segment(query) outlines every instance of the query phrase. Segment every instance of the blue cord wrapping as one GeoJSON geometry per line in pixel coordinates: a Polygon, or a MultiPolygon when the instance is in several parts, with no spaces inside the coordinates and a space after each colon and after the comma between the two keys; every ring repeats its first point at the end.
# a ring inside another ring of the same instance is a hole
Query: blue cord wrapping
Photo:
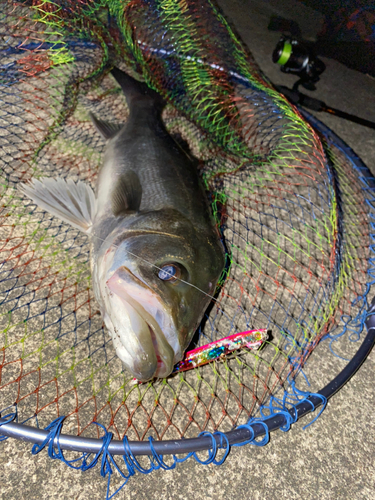
{"type": "MultiPolygon", "coordinates": [[[[149,436],[150,449],[151,455],[148,456],[149,462],[149,468],[143,467],[136,458],[130,448],[128,438],[124,435],[123,444],[125,453],[123,457],[124,462],[127,469],[127,474],[123,473],[113,457],[108,450],[109,445],[113,437],[112,433],[107,431],[103,425],[97,422],[92,423],[103,429],[104,434],[101,438],[103,443],[100,449],[90,461],[91,453],[84,453],[75,459],[68,460],[64,457],[59,438],[61,433],[65,417],[63,416],[56,419],[44,429],[50,431],[42,443],[33,445],[32,450],[32,454],[36,455],[46,447],[48,447],[48,454],[51,459],[58,459],[72,469],[85,471],[94,467],[98,462],[101,456],[101,468],[100,472],[102,477],[108,476],[106,499],[109,500],[115,496],[126,484],[130,477],[134,475],[137,471],[141,473],[146,474],[158,469],[171,470],[175,468],[177,464],[185,461],[192,456],[201,464],[210,464],[221,465],[226,458],[230,450],[229,441],[225,434],[221,432],[209,433],[211,432],[202,432],[198,436],[209,436],[212,440],[212,447],[208,452],[208,459],[202,460],[197,456],[196,452],[191,452],[182,458],[178,458],[173,454],[173,462],[169,465],[164,461],[163,456],[158,454],[155,449],[153,442],[153,438],[149,436]],[[109,494],[111,478],[115,468],[124,480],[123,484],[111,495],[109,494]],[[216,460],[217,453],[219,449],[224,449],[224,454],[220,460],[216,460]],[[220,436],[220,441],[218,445],[214,436],[220,436]]],[[[13,421],[18,413],[14,412],[6,416],[7,420],[3,424],[13,421]]]]}
{"type": "Polygon", "coordinates": [[[134,475],[136,471],[145,474],[151,473],[155,468],[153,463],[150,459],[150,457],[148,457],[150,461],[150,468],[146,469],[141,466],[131,450],[128,439],[125,435],[123,439],[123,444],[125,453],[123,456],[124,461],[130,473],[131,470],[131,475],[134,475]]]}
{"type": "MultiPolygon", "coordinates": [[[[288,376],[287,380],[293,392],[285,392],[282,399],[272,396],[270,398],[270,404],[266,407],[261,408],[260,412],[263,418],[265,418],[264,411],[266,408],[271,412],[270,417],[276,414],[282,413],[286,420],[285,424],[280,429],[285,432],[290,429],[291,424],[295,423],[298,419],[296,408],[295,404],[308,403],[311,407],[311,412],[315,411],[315,405],[309,398],[312,396],[318,398],[322,401],[322,406],[318,413],[310,423],[302,428],[305,429],[315,422],[324,410],[327,403],[327,398],[322,394],[303,391],[297,388],[295,379],[291,379],[288,376]],[[294,409],[292,417],[290,409],[294,409]]],[[[301,369],[301,372],[305,378],[306,382],[310,385],[305,374],[301,369]]]]}
{"type": "MultiPolygon", "coordinates": [[[[291,425],[297,421],[298,416],[297,412],[293,403],[289,403],[289,406],[294,409],[293,415],[287,410],[285,394],[283,399],[281,403],[281,400],[273,396],[270,397],[270,405],[266,408],[270,410],[270,414],[268,417],[273,416],[278,414],[282,414],[285,419],[285,423],[280,428],[284,433],[290,430],[291,425]]],[[[260,410],[261,416],[262,414],[263,419],[267,419],[267,417],[264,413],[265,407],[262,407],[260,410]]]]}
{"type": "Polygon", "coordinates": [[[149,437],[151,456],[148,456],[149,462],[149,468],[142,467],[131,450],[129,443],[128,438],[124,435],[123,444],[125,453],[123,459],[128,472],[127,476],[120,470],[113,457],[108,452],[108,457],[119,473],[125,482],[109,497],[110,476],[112,472],[110,465],[108,470],[109,474],[107,490],[107,500],[113,498],[125,485],[131,476],[135,475],[136,471],[140,472],[144,474],[148,474],[155,470],[161,469],[166,470],[173,470],[177,464],[185,461],[192,456],[195,458],[198,463],[204,464],[213,463],[216,465],[221,465],[229,453],[230,447],[228,439],[223,433],[219,432],[212,433],[204,432],[199,435],[207,435],[212,437],[212,448],[209,452],[209,456],[207,460],[203,461],[198,458],[196,452],[192,452],[181,458],[177,458],[174,454],[172,464],[166,464],[162,455],[158,455],[153,444],[154,440],[152,437],[149,437]],[[218,449],[224,449],[224,455],[219,461],[215,460],[218,449]],[[215,435],[220,435],[220,444],[217,446],[215,435]],[[225,442],[225,446],[223,446],[223,439],[225,442]]]}
{"type": "Polygon", "coordinates": [[[108,500],[118,493],[126,484],[130,476],[135,473],[130,471],[127,476],[120,470],[115,461],[109,452],[108,448],[113,436],[113,433],[107,431],[103,425],[97,422],[92,422],[103,430],[105,435],[101,438],[103,442],[102,446],[91,461],[88,461],[91,453],[84,453],[78,458],[70,460],[66,460],[61,449],[59,439],[65,417],[63,416],[56,419],[50,424],[46,428],[49,432],[43,443],[34,445],[32,449],[32,454],[37,454],[48,445],[48,454],[50,458],[60,460],[71,468],[78,470],[86,471],[94,467],[98,462],[101,455],[101,468],[100,472],[102,477],[108,476],[106,498],[108,500]],[[114,466],[124,480],[124,483],[109,497],[109,492],[111,477],[113,472],[112,465],[114,466]],[[72,465],[78,462],[82,462],[78,465],[72,465]]]}
{"type": "Polygon", "coordinates": [[[303,431],[304,430],[315,422],[319,417],[324,410],[327,404],[327,399],[324,395],[317,393],[311,393],[304,391],[298,389],[295,384],[295,380],[292,380],[290,383],[293,393],[294,398],[295,397],[297,401],[301,403],[305,402],[311,405],[312,409],[311,408],[312,413],[315,409],[315,406],[309,397],[314,396],[322,400],[322,405],[318,413],[311,422],[303,427],[303,431]],[[303,399],[299,398],[303,395],[303,399]]]}
{"type": "Polygon", "coordinates": [[[265,406],[260,409],[261,418],[252,418],[245,424],[236,428],[239,429],[247,429],[250,435],[249,439],[241,443],[234,444],[231,446],[243,446],[248,444],[252,444],[256,446],[264,446],[269,442],[270,436],[267,421],[271,419],[276,415],[282,414],[285,419],[285,423],[278,428],[285,432],[289,431],[291,425],[298,420],[298,414],[296,408],[296,403],[308,403],[311,407],[312,413],[316,407],[309,397],[314,396],[322,400],[322,406],[319,412],[310,423],[304,426],[303,430],[313,424],[325,409],[327,403],[327,399],[324,395],[317,393],[310,393],[298,389],[295,384],[295,380],[288,380],[292,389],[292,393],[284,393],[282,400],[271,395],[269,405],[265,406]],[[256,441],[254,427],[257,424],[264,426],[264,436],[262,440],[256,441]],[[266,415],[264,410],[268,410],[270,414],[266,415]],[[293,408],[293,412],[289,411],[293,408]]]}
{"type": "MultiPolygon", "coordinates": [[[[6,420],[2,422],[1,421],[0,426],[4,425],[13,421],[18,421],[17,405],[11,405],[7,407],[1,412],[1,418],[5,419],[6,420]],[[15,408],[14,412],[8,413],[4,416],[3,417],[3,412],[14,407],[16,407],[15,408]]],[[[2,436],[4,435],[0,436],[0,442],[5,440],[8,439],[8,436],[2,436]]]]}
{"type": "MultiPolygon", "coordinates": [[[[173,462],[169,465],[164,461],[163,456],[156,452],[153,438],[149,437],[150,448],[149,467],[143,467],[136,458],[130,448],[128,438],[124,436],[123,441],[124,453],[123,458],[128,474],[123,473],[108,450],[113,434],[107,431],[103,425],[97,422],[92,422],[104,431],[101,448],[90,461],[91,453],[84,453],[76,459],[68,460],[64,457],[59,438],[61,433],[65,417],[63,416],[56,419],[44,429],[49,431],[43,442],[32,447],[32,454],[37,454],[47,446],[49,458],[60,460],[72,469],[85,471],[95,467],[101,456],[101,467],[100,472],[102,477],[108,476],[106,496],[107,500],[112,498],[126,485],[130,477],[134,475],[137,471],[144,474],[148,474],[155,470],[161,469],[166,470],[173,470],[177,464],[183,462],[192,457],[199,463],[205,465],[211,464],[220,465],[224,462],[230,451],[230,445],[227,437],[224,433],[217,431],[213,433],[205,431],[200,433],[198,437],[206,436],[211,438],[212,446],[208,451],[208,457],[204,460],[199,458],[196,452],[191,452],[181,458],[173,455],[173,462]],[[111,495],[109,494],[111,478],[115,468],[124,481],[122,485],[111,495]],[[221,460],[215,460],[219,449],[225,450],[221,460]],[[218,444],[216,439],[218,435],[220,439],[218,444]]],[[[279,428],[284,431],[288,431],[293,423],[297,421],[297,411],[289,412],[287,407],[296,408],[294,403],[307,401],[311,406],[311,412],[316,408],[308,397],[312,394],[297,389],[294,380],[289,380],[293,392],[285,394],[282,399],[271,396],[269,405],[260,409],[261,418],[252,418],[245,424],[236,429],[246,428],[250,435],[249,439],[241,443],[236,444],[232,446],[243,446],[247,444],[252,444],[256,446],[263,446],[269,442],[270,437],[267,420],[280,413],[285,417],[285,424],[279,428]],[[253,426],[257,424],[262,425],[264,429],[264,436],[260,441],[256,440],[253,426]],[[270,411],[270,415],[265,415],[266,408],[270,411]]],[[[4,420],[1,425],[17,420],[17,405],[14,411],[5,415],[4,420]]],[[[325,407],[327,400],[323,395],[313,394],[322,400],[322,408],[319,413],[304,429],[310,425],[318,418],[325,407]]],[[[7,410],[13,407],[7,407],[3,412],[7,410]]]]}
{"type": "Polygon", "coordinates": [[[164,470],[173,470],[176,466],[177,462],[174,457],[173,463],[171,465],[167,465],[164,461],[162,455],[158,455],[154,447],[153,442],[154,441],[152,437],[150,435],[149,440],[150,447],[152,454],[152,459],[153,457],[152,463],[156,464],[155,469],[159,469],[160,468],[164,470]]]}
{"type": "Polygon", "coordinates": [[[229,453],[230,447],[228,439],[224,433],[217,431],[212,434],[212,433],[206,431],[200,433],[197,437],[206,436],[211,437],[212,441],[212,449],[208,450],[208,457],[206,460],[202,460],[198,457],[196,452],[191,452],[193,453],[187,455],[184,459],[178,461],[185,461],[189,456],[193,456],[197,462],[203,465],[207,465],[213,463],[216,465],[221,465],[224,461],[229,453]],[[221,460],[217,461],[215,460],[218,449],[224,449],[224,455],[221,460]],[[217,446],[215,435],[220,437],[220,442],[219,446],[217,446]],[[226,446],[223,448],[223,436],[226,442],[226,446]]]}
{"type": "MultiPolygon", "coordinates": [[[[90,469],[95,466],[98,461],[101,454],[103,453],[101,469],[102,472],[107,470],[106,457],[108,453],[108,447],[113,435],[112,433],[107,431],[103,425],[96,422],[92,422],[103,429],[105,433],[102,439],[103,443],[101,448],[90,462],[88,460],[92,453],[84,453],[78,458],[70,460],[66,460],[61,449],[59,438],[62,430],[63,422],[66,416],[63,416],[56,419],[44,429],[50,431],[41,445],[35,444],[32,448],[32,454],[36,455],[37,454],[48,445],[48,454],[51,459],[56,459],[60,460],[73,469],[85,471],[90,469]],[[80,465],[76,466],[72,464],[82,461],[80,465]]],[[[105,477],[107,472],[103,472],[105,477]]]]}
{"type": "Polygon", "coordinates": [[[237,427],[237,429],[247,429],[250,434],[250,438],[244,442],[233,444],[233,446],[240,447],[248,444],[252,444],[259,447],[264,446],[268,443],[270,439],[269,430],[266,422],[261,419],[252,417],[247,423],[237,427]],[[254,424],[259,424],[263,426],[265,431],[265,436],[258,442],[255,437],[255,433],[253,427],[254,424]]]}

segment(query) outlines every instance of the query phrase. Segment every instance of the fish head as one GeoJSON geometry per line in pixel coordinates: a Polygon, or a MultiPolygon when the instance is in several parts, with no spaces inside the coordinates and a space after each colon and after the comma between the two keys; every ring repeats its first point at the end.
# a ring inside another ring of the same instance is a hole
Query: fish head
{"type": "Polygon", "coordinates": [[[146,381],[155,377],[166,377],[171,373],[175,364],[181,360],[209,304],[224,266],[224,254],[222,246],[213,228],[208,235],[196,229],[185,217],[169,213],[152,213],[143,215],[141,220],[127,226],[124,231],[117,230],[117,236],[106,254],[112,256],[102,268],[103,272],[99,280],[100,292],[104,302],[104,318],[113,338],[116,351],[126,368],[139,380],[146,381]]]}

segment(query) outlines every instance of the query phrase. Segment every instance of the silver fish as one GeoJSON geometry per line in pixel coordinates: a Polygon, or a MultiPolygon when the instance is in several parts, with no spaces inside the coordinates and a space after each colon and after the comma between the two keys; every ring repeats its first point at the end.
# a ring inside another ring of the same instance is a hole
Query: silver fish
{"type": "Polygon", "coordinates": [[[125,125],[117,126],[101,121],[91,114],[91,118],[97,129],[107,141],[103,164],[99,173],[95,195],[90,186],[80,181],[45,178],[21,185],[19,189],[42,208],[88,234],[90,238],[91,266],[94,292],[117,353],[123,364],[138,380],[145,381],[157,377],[166,377],[171,373],[175,364],[181,360],[208,305],[224,266],[224,251],[198,176],[196,163],[183,152],[166,130],[161,119],[161,113],[165,104],[158,94],[116,68],[111,72],[120,85],[127,99],[130,113],[125,125]]]}

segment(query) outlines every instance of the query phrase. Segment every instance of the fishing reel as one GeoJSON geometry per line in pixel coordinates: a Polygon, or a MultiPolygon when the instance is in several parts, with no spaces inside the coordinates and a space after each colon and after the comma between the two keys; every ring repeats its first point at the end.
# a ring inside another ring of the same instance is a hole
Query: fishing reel
{"type": "Polygon", "coordinates": [[[285,96],[292,104],[304,106],[315,111],[323,111],[370,128],[375,129],[375,123],[329,106],[322,101],[309,96],[299,91],[298,88],[301,84],[306,90],[317,90],[315,85],[319,80],[321,75],[326,68],[325,64],[313,54],[311,48],[292,37],[283,35],[279,41],[272,55],[272,59],[274,63],[279,64],[282,72],[296,75],[300,77],[294,84],[292,88],[275,84],[275,88],[285,96]]]}
{"type": "Polygon", "coordinates": [[[317,58],[309,48],[294,38],[284,35],[281,38],[273,52],[272,58],[273,62],[280,65],[280,69],[285,73],[291,73],[299,76],[299,80],[295,84],[293,88],[297,90],[298,86],[300,85],[309,90],[316,90],[315,84],[319,81],[321,75],[326,68],[325,64],[321,60],[317,58]]]}

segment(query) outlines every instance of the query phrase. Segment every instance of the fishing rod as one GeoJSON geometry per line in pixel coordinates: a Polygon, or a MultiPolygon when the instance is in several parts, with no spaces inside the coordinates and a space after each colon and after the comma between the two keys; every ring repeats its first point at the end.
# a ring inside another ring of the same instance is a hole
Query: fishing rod
{"type": "Polygon", "coordinates": [[[295,74],[300,77],[291,88],[280,85],[275,85],[275,88],[286,97],[293,104],[302,106],[315,111],[327,113],[370,128],[375,129],[375,122],[370,121],[327,105],[324,101],[309,96],[299,91],[300,85],[309,90],[316,90],[316,84],[319,80],[321,75],[326,68],[324,63],[318,58],[304,45],[296,39],[286,36],[282,36],[275,49],[272,56],[273,63],[279,64],[282,72],[295,74]]]}

